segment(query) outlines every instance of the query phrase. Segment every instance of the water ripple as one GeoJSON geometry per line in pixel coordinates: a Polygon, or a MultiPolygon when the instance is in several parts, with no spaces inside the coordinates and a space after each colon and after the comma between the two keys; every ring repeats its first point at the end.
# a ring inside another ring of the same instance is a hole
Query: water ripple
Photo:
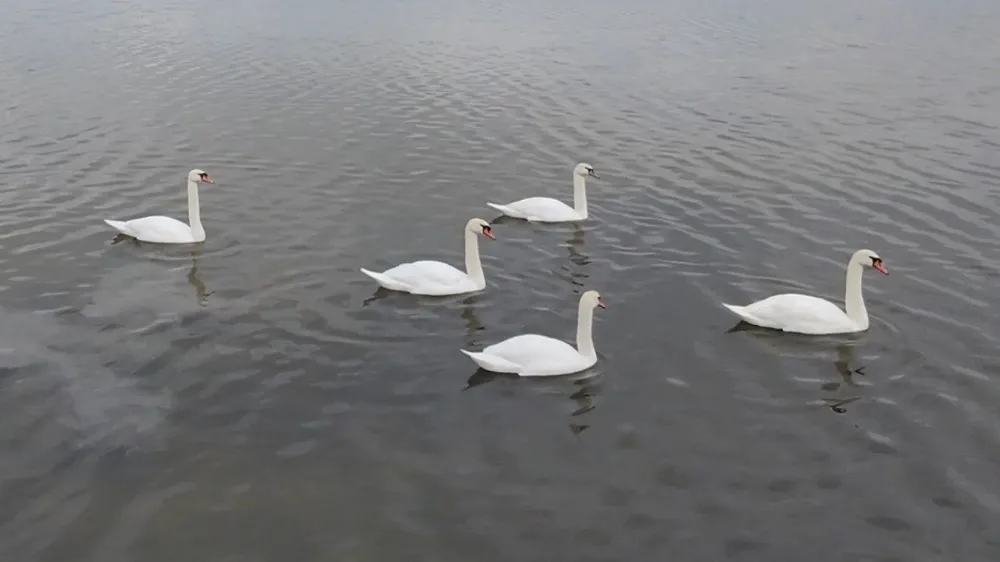
{"type": "Polygon", "coordinates": [[[777,0],[753,6],[635,3],[292,2],[138,4],[118,0],[73,4],[17,1],[0,9],[0,82],[8,96],[0,106],[0,296],[7,308],[47,312],[38,330],[27,311],[3,315],[5,414],[0,544],[27,561],[141,556],[202,559],[385,558],[523,559],[554,551],[582,560],[799,555],[910,560],[951,551],[958,536],[969,559],[991,559],[1000,547],[984,538],[998,506],[990,491],[998,459],[996,295],[1000,169],[991,159],[998,146],[996,6],[982,1],[951,7],[851,1],[818,11],[808,3],[777,0]],[[481,244],[487,291],[443,300],[380,292],[357,268],[423,258],[462,264],[462,225],[470,218],[498,219],[484,203],[540,195],[572,200],[571,167],[581,160],[596,165],[603,179],[587,184],[592,219],[579,225],[544,225],[496,219],[497,241],[481,244]],[[840,300],[845,260],[861,246],[880,252],[893,275],[864,281],[873,328],[861,337],[805,339],[755,332],[726,333],[735,321],[720,305],[792,290],[840,300]],[[584,377],[534,382],[480,373],[458,350],[530,331],[573,340],[578,295],[597,288],[609,305],[594,322],[600,363],[584,377]],[[207,242],[181,249],[116,241],[102,219],[161,214],[186,219],[184,174],[198,166],[218,180],[200,192],[207,242]],[[851,547],[812,530],[832,525],[851,534],[851,547]],[[268,528],[268,542],[245,533],[246,525],[268,528]]]}

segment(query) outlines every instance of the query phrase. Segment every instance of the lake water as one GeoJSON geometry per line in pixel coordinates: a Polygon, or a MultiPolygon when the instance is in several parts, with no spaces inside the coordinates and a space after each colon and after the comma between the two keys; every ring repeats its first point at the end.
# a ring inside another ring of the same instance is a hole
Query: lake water
{"type": "Polygon", "coordinates": [[[990,561],[1000,559],[1000,111],[1000,4],[992,0],[778,0],[744,1],[186,0],[7,0],[0,12],[0,559],[11,562],[556,561],[990,561]],[[603,179],[589,183],[591,219],[576,226],[497,221],[495,242],[482,241],[487,291],[443,300],[380,292],[358,268],[380,269],[419,257],[462,264],[462,227],[469,218],[498,218],[485,204],[541,194],[571,200],[571,169],[579,161],[591,162],[603,179]],[[878,251],[892,274],[864,276],[872,329],[860,336],[811,338],[739,330],[721,302],[741,304],[790,289],[841,301],[846,258],[859,247],[878,251]],[[599,365],[580,376],[527,381],[480,372],[458,349],[475,349],[528,330],[571,340],[580,292],[597,288],[608,305],[595,320],[599,365]],[[198,166],[218,182],[200,190],[208,241],[192,248],[118,243],[103,221],[162,213],[185,220],[184,177],[198,166]]]}

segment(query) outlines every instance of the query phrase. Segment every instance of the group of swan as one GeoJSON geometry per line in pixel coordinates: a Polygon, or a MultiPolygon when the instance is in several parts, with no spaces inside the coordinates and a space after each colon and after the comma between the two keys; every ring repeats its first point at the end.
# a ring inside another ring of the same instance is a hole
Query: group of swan
{"type": "MultiPolygon", "coordinates": [[[[862,249],[853,254],[848,264],[846,277],[845,310],[826,300],[802,294],[780,294],[743,306],[722,304],[745,322],[765,328],[810,335],[839,334],[866,331],[870,325],[862,294],[862,272],[864,267],[871,267],[888,276],[883,260],[874,251],[862,249]]],[[[484,370],[523,376],[547,376],[569,374],[585,370],[596,364],[597,356],[592,337],[593,312],[596,307],[605,308],[598,291],[588,290],[579,300],[576,348],[556,339],[534,334],[519,335],[489,346],[479,352],[462,351],[484,370]]],[[[479,253],[478,234],[495,240],[492,226],[486,221],[474,217],[465,224],[465,272],[440,261],[424,260],[404,263],[378,273],[362,268],[362,272],[386,289],[428,296],[456,295],[484,290],[486,284],[479,253]]],[[[203,242],[207,236],[200,220],[198,183],[213,184],[207,172],[195,168],[188,175],[188,204],[189,224],[164,216],[152,216],[125,221],[105,220],[115,230],[140,241],[167,244],[181,244],[203,242]]],[[[600,178],[590,164],[580,163],[573,169],[574,207],[547,197],[531,197],[503,205],[491,203],[486,204],[510,217],[535,222],[573,222],[587,219],[586,177],[600,178]]]]}
{"type": "MultiPolygon", "coordinates": [[[[495,240],[491,225],[482,219],[474,218],[467,222],[465,229],[465,261],[466,269],[464,273],[450,265],[437,261],[420,261],[405,263],[379,273],[362,268],[361,272],[373,279],[383,288],[419,295],[435,296],[454,295],[483,290],[485,286],[485,279],[480,259],[477,235],[481,234],[495,240]]],[[[592,165],[581,163],[574,168],[573,178],[574,190],[574,208],[555,199],[543,197],[533,197],[502,205],[486,203],[491,207],[499,210],[506,215],[515,218],[538,222],[562,222],[579,221],[588,218],[586,195],[586,177],[599,178],[592,165]]]]}

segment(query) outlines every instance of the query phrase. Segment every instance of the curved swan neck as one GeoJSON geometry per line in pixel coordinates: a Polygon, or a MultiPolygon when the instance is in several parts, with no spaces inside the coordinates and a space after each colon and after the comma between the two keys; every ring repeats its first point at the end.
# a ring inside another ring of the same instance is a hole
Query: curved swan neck
{"type": "Polygon", "coordinates": [[[853,257],[847,266],[845,296],[845,311],[849,319],[855,323],[862,330],[867,329],[869,325],[869,319],[862,293],[862,278],[863,268],[853,257]]]}
{"type": "Polygon", "coordinates": [[[192,233],[192,237],[197,241],[205,239],[205,232],[200,219],[200,209],[198,187],[196,182],[189,180],[187,188],[188,196],[188,205],[189,223],[192,233]]]}
{"type": "Polygon", "coordinates": [[[581,300],[578,311],[578,322],[576,339],[578,352],[585,357],[592,358],[596,357],[596,352],[592,337],[592,331],[594,308],[581,300]]]}
{"type": "Polygon", "coordinates": [[[485,279],[480,257],[478,240],[475,232],[466,230],[465,235],[465,262],[467,274],[480,289],[485,288],[485,279]]]}
{"type": "Polygon", "coordinates": [[[574,173],[573,177],[574,191],[574,209],[582,218],[586,219],[588,216],[588,210],[586,192],[586,179],[581,175],[574,173]]]}

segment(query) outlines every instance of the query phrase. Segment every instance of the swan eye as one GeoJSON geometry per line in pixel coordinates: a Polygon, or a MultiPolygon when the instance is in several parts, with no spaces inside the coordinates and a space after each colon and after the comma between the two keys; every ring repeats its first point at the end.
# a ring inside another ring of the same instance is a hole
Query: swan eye
{"type": "Polygon", "coordinates": [[[486,234],[492,233],[491,232],[491,227],[487,226],[483,226],[482,229],[482,231],[486,234]]]}
{"type": "Polygon", "coordinates": [[[870,259],[872,260],[872,264],[875,265],[882,263],[882,259],[881,258],[873,257],[870,259]]]}

